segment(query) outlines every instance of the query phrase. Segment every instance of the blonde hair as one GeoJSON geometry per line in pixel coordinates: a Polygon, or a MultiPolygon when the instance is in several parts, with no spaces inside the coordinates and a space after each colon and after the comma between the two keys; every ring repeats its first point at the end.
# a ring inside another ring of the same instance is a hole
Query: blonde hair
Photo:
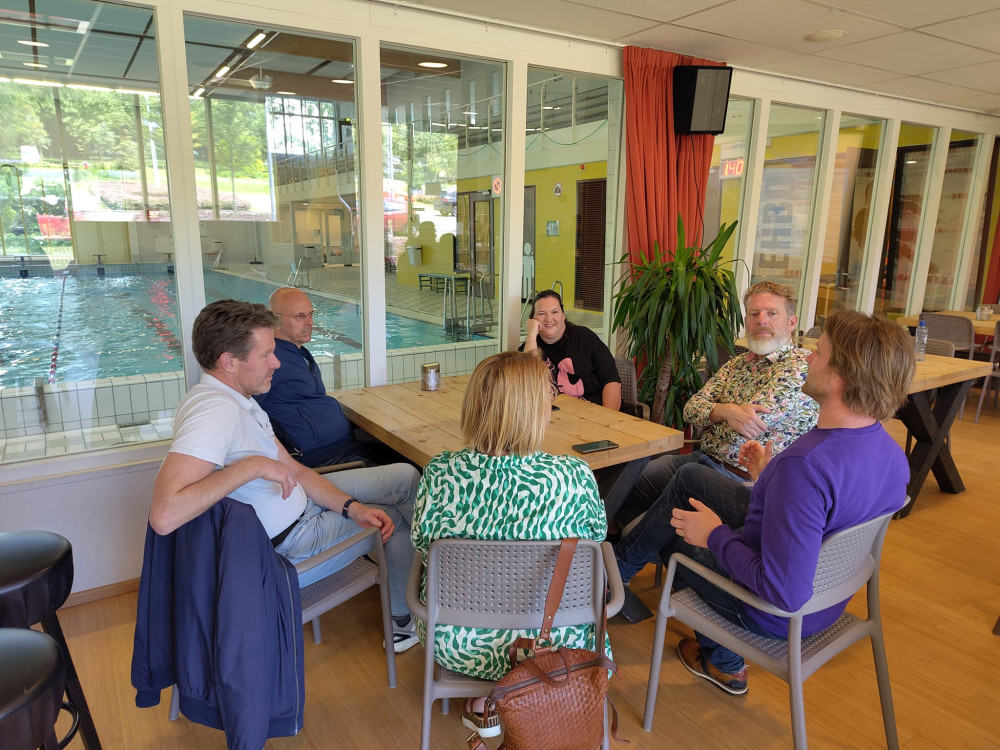
{"type": "Polygon", "coordinates": [[[495,456],[511,454],[527,455],[540,449],[551,410],[550,372],[547,365],[534,353],[507,351],[491,356],[478,364],[467,385],[462,406],[461,427],[463,439],[470,448],[478,452],[495,456]]]}
{"type": "Polygon", "coordinates": [[[767,294],[777,296],[783,298],[788,316],[790,317],[796,314],[797,304],[798,300],[795,291],[792,287],[775,283],[771,281],[761,281],[749,287],[743,295],[743,301],[745,309],[748,304],[750,298],[756,295],[763,294],[767,294]]]}
{"type": "Polygon", "coordinates": [[[845,382],[843,401],[852,412],[880,420],[890,419],[906,398],[915,368],[914,348],[911,338],[903,328],[885,319],[871,316],[856,311],[836,310],[827,317],[823,331],[831,347],[830,366],[845,382]]]}

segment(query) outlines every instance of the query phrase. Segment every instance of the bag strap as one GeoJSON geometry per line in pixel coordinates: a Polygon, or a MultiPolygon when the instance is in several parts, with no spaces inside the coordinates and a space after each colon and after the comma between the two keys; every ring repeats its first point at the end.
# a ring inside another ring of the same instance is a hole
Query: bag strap
{"type": "Polygon", "coordinates": [[[562,540],[545,602],[542,627],[538,639],[550,640],[552,624],[562,598],[572,562],[578,542],[578,538],[568,538],[562,540]]]}

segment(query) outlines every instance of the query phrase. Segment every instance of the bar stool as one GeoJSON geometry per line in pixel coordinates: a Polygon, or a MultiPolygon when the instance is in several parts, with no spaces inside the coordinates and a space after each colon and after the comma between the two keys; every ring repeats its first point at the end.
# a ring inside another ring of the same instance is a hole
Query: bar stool
{"type": "Polygon", "coordinates": [[[59,746],[56,739],[54,726],[60,709],[65,678],[59,647],[51,637],[30,629],[0,628],[0,664],[4,665],[0,677],[0,746],[6,750],[33,750],[42,746],[46,750],[56,750],[59,746]]]}
{"type": "MultiPolygon", "coordinates": [[[[0,628],[28,628],[40,622],[43,630],[59,645],[65,672],[64,687],[68,703],[79,717],[79,729],[86,750],[101,750],[101,744],[74,665],[57,616],[56,611],[66,600],[71,590],[74,574],[71,543],[61,535],[43,531],[17,531],[0,533],[0,628]]],[[[69,735],[61,741],[64,746],[76,731],[75,725],[69,735]]]]}

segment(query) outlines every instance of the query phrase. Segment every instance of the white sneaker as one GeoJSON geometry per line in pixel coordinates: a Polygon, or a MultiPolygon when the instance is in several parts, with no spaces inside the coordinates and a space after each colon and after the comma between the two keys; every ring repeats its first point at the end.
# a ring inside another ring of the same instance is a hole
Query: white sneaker
{"type": "Polygon", "coordinates": [[[414,619],[411,615],[406,625],[402,626],[393,621],[393,649],[395,653],[401,653],[406,651],[419,643],[419,639],[416,632],[414,619]]]}

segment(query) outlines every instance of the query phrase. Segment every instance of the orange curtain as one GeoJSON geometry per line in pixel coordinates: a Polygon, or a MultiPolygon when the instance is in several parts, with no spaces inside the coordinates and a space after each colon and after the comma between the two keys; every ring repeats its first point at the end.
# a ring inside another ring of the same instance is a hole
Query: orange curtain
{"type": "Polygon", "coordinates": [[[987,270],[987,275],[982,294],[982,302],[987,304],[1000,301],[1000,221],[998,221],[998,225],[995,231],[991,251],[989,257],[989,266],[987,270]]]}
{"type": "Polygon", "coordinates": [[[630,46],[624,49],[624,73],[626,108],[626,235],[628,254],[633,263],[638,261],[640,250],[652,255],[655,241],[659,243],[660,252],[672,254],[676,244],[678,215],[682,216],[688,245],[701,244],[704,232],[703,213],[714,135],[675,135],[673,120],[673,69],[678,65],[722,65],[716,62],[664,51],[630,46]]]}

